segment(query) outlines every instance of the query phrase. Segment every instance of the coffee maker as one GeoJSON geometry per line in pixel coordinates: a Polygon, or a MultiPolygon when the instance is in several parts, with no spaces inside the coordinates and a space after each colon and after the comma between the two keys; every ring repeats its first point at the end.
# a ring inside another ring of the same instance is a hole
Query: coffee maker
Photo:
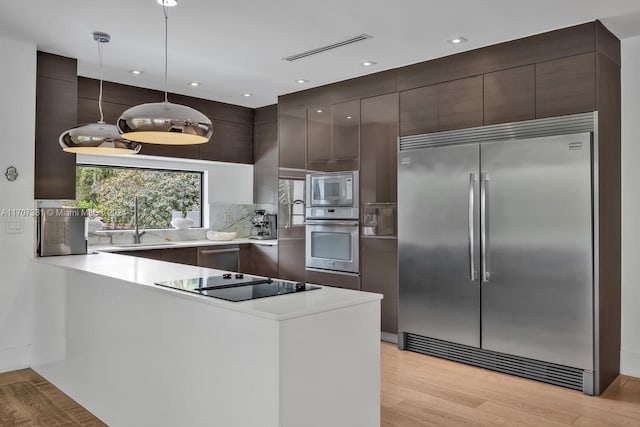
{"type": "Polygon", "coordinates": [[[259,209],[254,211],[254,215],[250,216],[250,221],[253,226],[250,239],[255,239],[264,240],[277,238],[277,216],[274,214],[266,214],[266,211],[259,209]]]}

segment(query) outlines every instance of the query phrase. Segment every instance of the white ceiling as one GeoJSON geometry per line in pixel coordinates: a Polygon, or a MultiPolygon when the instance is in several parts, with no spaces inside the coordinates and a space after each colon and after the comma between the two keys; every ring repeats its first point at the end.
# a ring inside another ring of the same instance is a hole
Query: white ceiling
{"type": "MultiPolygon", "coordinates": [[[[169,91],[209,99],[256,108],[275,103],[279,95],[547,31],[599,19],[621,38],[640,35],[640,0],[396,0],[327,0],[314,2],[301,0],[179,0],[178,6],[169,9],[169,91]],[[364,33],[371,35],[371,39],[293,62],[282,61],[283,57],[336,42],[364,33]],[[460,45],[449,44],[446,40],[461,35],[470,41],[460,45]],[[376,61],[376,66],[365,68],[359,64],[365,60],[376,61]],[[200,81],[202,85],[196,88],[187,86],[188,81],[200,81]],[[300,78],[310,81],[303,85],[294,82],[300,78]],[[253,97],[241,96],[248,91],[253,97]]],[[[34,42],[40,50],[77,58],[79,75],[97,78],[99,74],[97,43],[91,38],[94,31],[108,32],[113,40],[104,47],[105,80],[163,90],[164,39],[162,7],[154,0],[4,0],[0,15],[0,34],[6,37],[34,42]],[[145,73],[137,78],[129,73],[130,69],[141,69],[145,73]]]]}

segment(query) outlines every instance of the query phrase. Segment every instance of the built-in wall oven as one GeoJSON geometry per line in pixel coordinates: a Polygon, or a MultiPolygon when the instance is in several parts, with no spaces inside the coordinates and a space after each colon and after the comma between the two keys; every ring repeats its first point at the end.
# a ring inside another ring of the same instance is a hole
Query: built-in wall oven
{"type": "Polygon", "coordinates": [[[347,172],[313,173],[306,175],[307,198],[306,209],[306,233],[305,264],[307,270],[319,270],[329,272],[351,274],[359,274],[359,183],[357,170],[347,172]]]}

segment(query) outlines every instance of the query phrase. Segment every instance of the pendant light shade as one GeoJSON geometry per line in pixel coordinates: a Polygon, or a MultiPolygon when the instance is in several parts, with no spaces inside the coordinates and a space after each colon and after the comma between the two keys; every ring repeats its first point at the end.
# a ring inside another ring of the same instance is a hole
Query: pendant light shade
{"type": "Polygon", "coordinates": [[[73,153],[82,154],[114,155],[123,154],[137,154],[141,148],[141,144],[124,139],[119,133],[116,126],[102,122],[97,122],[78,126],[68,130],[60,136],[59,141],[64,151],[73,153]]]}
{"type": "Polygon", "coordinates": [[[118,120],[117,125],[124,138],[135,141],[145,143],[177,145],[186,145],[206,143],[213,135],[212,123],[204,114],[188,106],[166,102],[160,102],[137,105],[125,111],[118,120]]]}
{"type": "Polygon", "coordinates": [[[168,102],[167,79],[168,57],[168,21],[167,6],[176,6],[166,0],[158,0],[163,6],[165,22],[165,37],[164,102],[141,104],[128,109],[120,117],[117,122],[117,127],[123,137],[133,141],[144,143],[172,145],[188,145],[207,143],[213,134],[212,122],[208,117],[193,108],[183,105],[168,102]]]}
{"type": "Polygon", "coordinates": [[[102,57],[102,44],[110,42],[110,35],[105,33],[95,32],[93,35],[94,40],[98,42],[98,49],[100,61],[100,85],[98,102],[100,114],[100,120],[96,123],[85,124],[77,126],[62,133],[59,138],[59,143],[65,152],[80,154],[115,155],[126,154],[137,154],[141,148],[141,144],[124,139],[120,134],[116,126],[104,122],[103,118],[102,103],[103,74],[102,57]]]}

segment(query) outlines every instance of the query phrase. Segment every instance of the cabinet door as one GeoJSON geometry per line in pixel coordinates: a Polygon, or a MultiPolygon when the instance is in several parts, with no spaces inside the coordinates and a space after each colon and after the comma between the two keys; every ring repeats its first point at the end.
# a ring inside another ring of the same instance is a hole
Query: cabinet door
{"type": "Polygon", "coordinates": [[[400,92],[400,136],[437,132],[438,128],[438,117],[437,90],[437,86],[428,86],[400,92]]]}
{"type": "Polygon", "coordinates": [[[475,76],[477,77],[466,78],[444,83],[437,85],[438,111],[438,131],[442,131],[482,126],[483,124],[483,76],[475,76]]]}
{"type": "Polygon", "coordinates": [[[239,258],[240,250],[239,245],[219,245],[217,246],[212,246],[199,248],[197,256],[197,266],[204,267],[215,269],[235,272],[239,271],[239,258]]]}
{"type": "Polygon", "coordinates": [[[35,148],[34,199],[75,199],[76,154],[64,152],[58,144],[58,140],[61,133],[77,125],[77,95],[78,91],[76,67],[77,61],[73,59],[45,53],[38,51],[37,56],[36,120],[35,137],[35,148]]]}
{"type": "Polygon", "coordinates": [[[197,266],[197,254],[198,248],[194,247],[190,248],[174,248],[157,250],[161,253],[161,259],[164,261],[176,263],[197,266]]]}
{"type": "Polygon", "coordinates": [[[278,243],[278,276],[283,279],[302,282],[306,281],[305,258],[305,238],[279,238],[278,243]]]}
{"type": "Polygon", "coordinates": [[[199,145],[200,149],[200,158],[204,160],[218,161],[253,164],[253,123],[244,123],[220,120],[213,120],[213,135],[209,142],[199,145]]]}
{"type": "Polygon", "coordinates": [[[531,65],[490,73],[484,75],[484,124],[487,125],[535,119],[535,68],[531,65]]]}
{"type": "MultiPolygon", "coordinates": [[[[261,122],[256,121],[254,128],[254,203],[259,204],[275,204],[277,199],[278,171],[277,123],[276,106],[262,108],[268,108],[273,114],[269,116],[272,120],[261,122]]],[[[258,118],[257,112],[255,117],[258,118]]]]}
{"type": "Polygon", "coordinates": [[[319,171],[330,171],[330,164],[332,157],[332,109],[330,105],[309,109],[307,113],[307,169],[319,171]]]}
{"type": "Polygon", "coordinates": [[[278,277],[278,249],[277,245],[270,245],[252,244],[252,274],[268,277],[278,277]]]}
{"type": "Polygon", "coordinates": [[[334,105],[332,108],[332,125],[331,156],[330,169],[334,171],[359,170],[360,123],[360,100],[348,102],[334,105]]]}
{"type": "Polygon", "coordinates": [[[539,118],[593,111],[595,110],[595,53],[590,53],[583,54],[536,64],[535,68],[536,80],[536,117],[539,118]]]}
{"type": "Polygon", "coordinates": [[[306,110],[297,110],[278,114],[279,141],[279,168],[305,169],[307,138],[307,123],[306,110]]]}
{"type": "Polygon", "coordinates": [[[371,98],[363,99],[361,106],[361,129],[362,139],[361,144],[360,197],[362,203],[395,203],[397,199],[397,163],[398,109],[398,94],[394,93],[371,98]]]}
{"type": "Polygon", "coordinates": [[[397,334],[398,279],[397,252],[397,239],[390,239],[370,237],[361,237],[361,265],[362,291],[380,293],[384,295],[381,305],[381,330],[388,333],[397,334]]]}
{"type": "Polygon", "coordinates": [[[139,257],[143,258],[159,260],[163,260],[163,249],[158,249],[154,250],[142,250],[120,251],[115,253],[125,255],[139,257]]]}

